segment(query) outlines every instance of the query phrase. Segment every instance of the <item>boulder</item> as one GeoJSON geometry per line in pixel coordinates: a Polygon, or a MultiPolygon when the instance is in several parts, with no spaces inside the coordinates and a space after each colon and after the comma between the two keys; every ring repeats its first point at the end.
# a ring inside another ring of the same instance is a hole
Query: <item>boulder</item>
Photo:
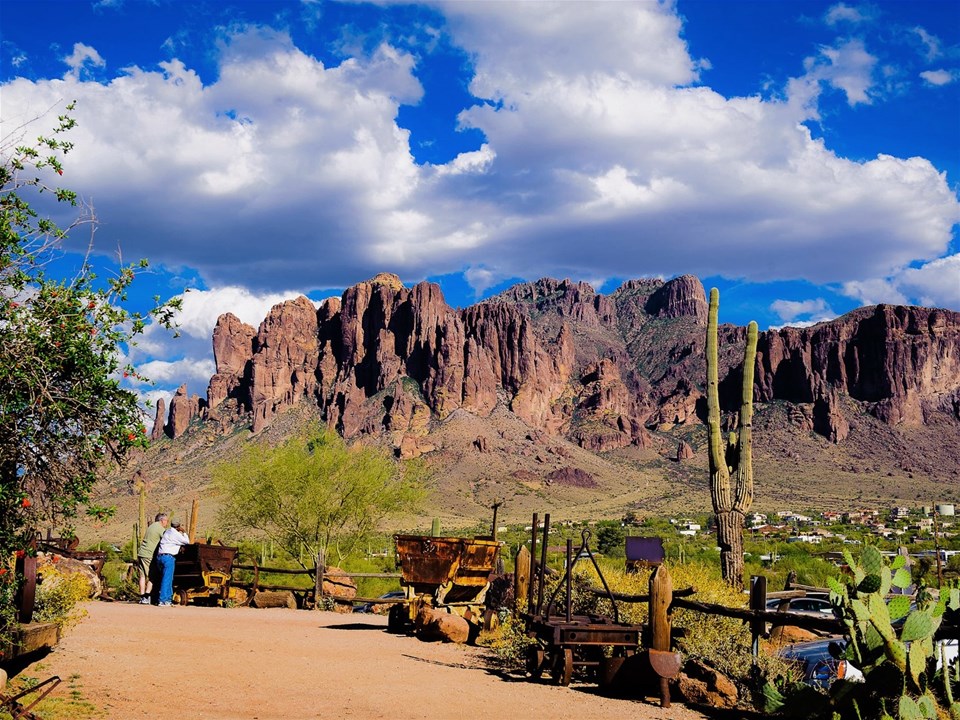
{"type": "Polygon", "coordinates": [[[451,642],[461,644],[468,642],[470,634],[470,625],[468,621],[457,615],[443,611],[424,605],[419,609],[414,623],[415,633],[421,640],[451,642]]]}
{"type": "MultiPolygon", "coordinates": [[[[329,577],[325,574],[323,579],[322,592],[326,595],[347,600],[352,600],[357,594],[357,587],[355,582],[349,577],[329,577]]],[[[335,575],[341,575],[344,571],[336,566],[327,566],[324,573],[331,573],[335,575]]]]}
{"type": "Polygon", "coordinates": [[[769,637],[770,643],[776,646],[780,646],[800,642],[804,642],[821,638],[818,634],[802,628],[786,625],[774,627],[771,631],[769,637]]]}
{"type": "Polygon", "coordinates": [[[676,453],[676,458],[678,462],[695,458],[695,454],[691,446],[685,440],[681,440],[678,445],[676,453]]]}
{"type": "Polygon", "coordinates": [[[683,670],[672,684],[687,702],[723,709],[735,708],[739,699],[738,691],[735,684],[726,676],[698,661],[689,661],[684,666],[683,670]]]}
{"type": "Polygon", "coordinates": [[[101,580],[91,567],[79,560],[62,556],[52,553],[38,553],[38,572],[42,578],[42,584],[55,584],[58,580],[56,574],[45,574],[44,570],[48,567],[53,567],[60,573],[64,575],[80,575],[88,585],[88,599],[99,598],[102,593],[103,589],[101,580]]]}

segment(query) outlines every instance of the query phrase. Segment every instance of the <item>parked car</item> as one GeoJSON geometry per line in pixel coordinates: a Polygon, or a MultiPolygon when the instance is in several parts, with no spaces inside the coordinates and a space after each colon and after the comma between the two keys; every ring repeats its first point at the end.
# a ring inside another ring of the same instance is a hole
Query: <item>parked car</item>
{"type": "MultiPolygon", "coordinates": [[[[865,678],[859,669],[847,661],[835,657],[843,652],[848,641],[845,637],[831,637],[788,645],[781,649],[778,654],[785,659],[796,662],[802,669],[804,682],[826,689],[837,679],[844,679],[854,682],[862,682],[865,678]],[[834,653],[830,651],[830,644],[837,644],[834,653]]],[[[948,665],[952,665],[957,660],[960,641],[954,639],[936,641],[937,649],[937,667],[942,669],[942,659],[939,647],[944,646],[948,665]]]]}
{"type": "Polygon", "coordinates": [[[831,637],[788,645],[779,651],[780,656],[797,664],[802,671],[804,683],[827,689],[835,680],[842,679],[857,682],[864,679],[860,670],[845,660],[837,659],[830,651],[830,644],[836,644],[835,654],[841,654],[848,640],[842,637],[831,637]]]}
{"type": "MultiPolygon", "coordinates": [[[[789,607],[785,608],[785,612],[816,616],[821,617],[833,615],[833,609],[830,601],[821,597],[806,597],[793,598],[789,600],[789,607]]],[[[788,601],[781,599],[772,599],[767,601],[766,608],[771,611],[776,611],[780,610],[781,605],[788,601]]]]}
{"type": "MultiPolygon", "coordinates": [[[[382,603],[371,602],[355,606],[353,610],[354,613],[370,613],[375,612],[375,609],[385,607],[382,603]]],[[[404,598],[405,594],[404,591],[392,591],[379,596],[382,599],[391,599],[404,598]]],[[[389,607],[390,605],[385,606],[389,607]]]]}

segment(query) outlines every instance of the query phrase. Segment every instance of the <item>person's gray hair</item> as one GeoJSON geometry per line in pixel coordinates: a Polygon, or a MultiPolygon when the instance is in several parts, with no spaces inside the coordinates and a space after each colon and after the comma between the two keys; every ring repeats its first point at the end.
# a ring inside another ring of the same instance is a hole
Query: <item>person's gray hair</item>
{"type": "Polygon", "coordinates": [[[168,518],[168,514],[162,512],[157,514],[155,518],[155,522],[160,522],[163,520],[168,518]]]}

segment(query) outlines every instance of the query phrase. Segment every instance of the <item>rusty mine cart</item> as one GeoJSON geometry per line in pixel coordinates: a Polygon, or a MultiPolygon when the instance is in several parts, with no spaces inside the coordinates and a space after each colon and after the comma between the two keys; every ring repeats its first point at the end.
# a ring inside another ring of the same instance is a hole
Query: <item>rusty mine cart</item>
{"type": "Polygon", "coordinates": [[[192,601],[211,604],[221,604],[228,600],[242,601],[247,595],[242,589],[231,587],[231,573],[239,548],[213,544],[195,543],[183,546],[175,557],[175,566],[173,583],[175,600],[183,606],[192,601]]]}
{"type": "Polygon", "coordinates": [[[388,632],[401,632],[411,626],[421,607],[426,606],[460,615],[478,632],[483,622],[484,606],[491,573],[495,570],[501,542],[488,538],[437,537],[418,535],[395,535],[397,562],[401,572],[400,584],[405,593],[405,602],[392,607],[388,617],[388,632]]]}

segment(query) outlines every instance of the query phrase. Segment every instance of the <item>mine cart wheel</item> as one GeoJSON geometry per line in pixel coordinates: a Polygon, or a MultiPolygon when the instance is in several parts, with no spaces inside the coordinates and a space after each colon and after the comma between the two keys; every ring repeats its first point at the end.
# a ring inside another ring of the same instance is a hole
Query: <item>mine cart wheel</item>
{"type": "Polygon", "coordinates": [[[187,605],[188,601],[188,594],[186,590],[178,590],[175,595],[177,601],[179,605],[183,606],[187,605]]]}
{"type": "Polygon", "coordinates": [[[540,645],[529,647],[527,651],[526,668],[532,679],[539,679],[542,675],[544,667],[545,651],[540,645]]]}
{"type": "Polygon", "coordinates": [[[404,604],[393,604],[388,611],[387,624],[387,633],[399,634],[405,632],[409,619],[407,606],[404,604]]]}
{"type": "Polygon", "coordinates": [[[569,686],[572,678],[573,670],[573,650],[570,648],[561,648],[554,651],[552,662],[551,674],[555,682],[564,687],[569,686]]]}

